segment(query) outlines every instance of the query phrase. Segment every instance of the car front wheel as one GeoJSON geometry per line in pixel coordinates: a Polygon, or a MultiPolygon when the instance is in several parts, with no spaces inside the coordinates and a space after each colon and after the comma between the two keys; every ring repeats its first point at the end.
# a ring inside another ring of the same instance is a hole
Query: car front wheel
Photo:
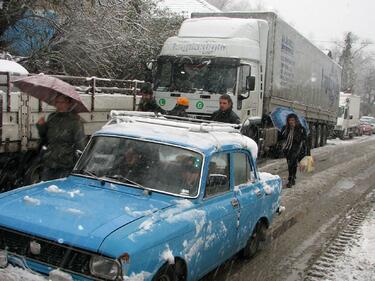
{"type": "Polygon", "coordinates": [[[176,274],[174,265],[166,264],[165,265],[161,267],[157,273],[153,278],[152,281],[177,281],[177,276],[176,274]]]}

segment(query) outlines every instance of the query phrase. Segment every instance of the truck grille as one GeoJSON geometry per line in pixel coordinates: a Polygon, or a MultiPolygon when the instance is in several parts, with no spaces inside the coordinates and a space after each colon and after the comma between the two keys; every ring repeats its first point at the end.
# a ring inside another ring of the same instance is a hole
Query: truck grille
{"type": "Polygon", "coordinates": [[[0,249],[3,249],[15,254],[49,265],[53,266],[81,275],[89,277],[93,277],[90,273],[89,265],[92,254],[84,252],[74,248],[61,244],[35,237],[11,230],[0,228],[0,249]],[[40,254],[36,255],[32,254],[30,250],[30,241],[34,241],[40,244],[41,248],[40,254]]]}

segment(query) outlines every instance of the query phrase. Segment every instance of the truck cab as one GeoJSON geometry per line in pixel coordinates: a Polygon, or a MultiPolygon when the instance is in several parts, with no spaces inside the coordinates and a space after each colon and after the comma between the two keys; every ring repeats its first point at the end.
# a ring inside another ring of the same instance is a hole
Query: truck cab
{"type": "Polygon", "coordinates": [[[262,81],[263,77],[262,68],[265,62],[265,57],[267,41],[268,25],[265,20],[208,17],[204,18],[188,19],[183,23],[177,36],[167,39],[157,60],[157,68],[155,82],[155,94],[158,104],[167,111],[173,108],[178,97],[184,96],[190,100],[190,106],[187,112],[192,117],[203,119],[209,119],[212,113],[218,109],[219,104],[218,100],[221,94],[229,94],[233,101],[233,109],[243,122],[250,117],[260,119],[262,114],[262,102],[263,96],[262,81]]]}

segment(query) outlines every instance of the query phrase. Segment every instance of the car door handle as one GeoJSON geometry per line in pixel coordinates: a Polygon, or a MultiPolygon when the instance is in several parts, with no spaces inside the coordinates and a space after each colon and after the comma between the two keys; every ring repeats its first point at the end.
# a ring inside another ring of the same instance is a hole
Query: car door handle
{"type": "Polygon", "coordinates": [[[233,208],[238,208],[239,204],[239,201],[238,200],[234,198],[234,199],[231,200],[231,205],[232,203],[233,208]]]}

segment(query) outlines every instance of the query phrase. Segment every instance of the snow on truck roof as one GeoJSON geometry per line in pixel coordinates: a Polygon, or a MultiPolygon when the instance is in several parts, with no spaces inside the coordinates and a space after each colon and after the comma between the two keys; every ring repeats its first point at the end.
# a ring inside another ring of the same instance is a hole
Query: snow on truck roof
{"type": "Polygon", "coordinates": [[[259,41],[259,22],[266,22],[258,19],[244,19],[240,18],[218,17],[204,17],[200,18],[187,19],[183,22],[179,31],[178,37],[192,37],[199,38],[197,37],[210,38],[246,38],[252,40],[259,41]]]}
{"type": "Polygon", "coordinates": [[[243,135],[236,129],[237,125],[214,122],[201,122],[203,123],[192,122],[185,118],[178,118],[182,120],[169,119],[170,117],[147,112],[115,111],[111,112],[112,119],[101,129],[94,135],[114,135],[131,137],[182,146],[204,152],[216,151],[228,148],[241,148],[249,150],[255,159],[258,152],[258,146],[252,139],[243,135]]]}

